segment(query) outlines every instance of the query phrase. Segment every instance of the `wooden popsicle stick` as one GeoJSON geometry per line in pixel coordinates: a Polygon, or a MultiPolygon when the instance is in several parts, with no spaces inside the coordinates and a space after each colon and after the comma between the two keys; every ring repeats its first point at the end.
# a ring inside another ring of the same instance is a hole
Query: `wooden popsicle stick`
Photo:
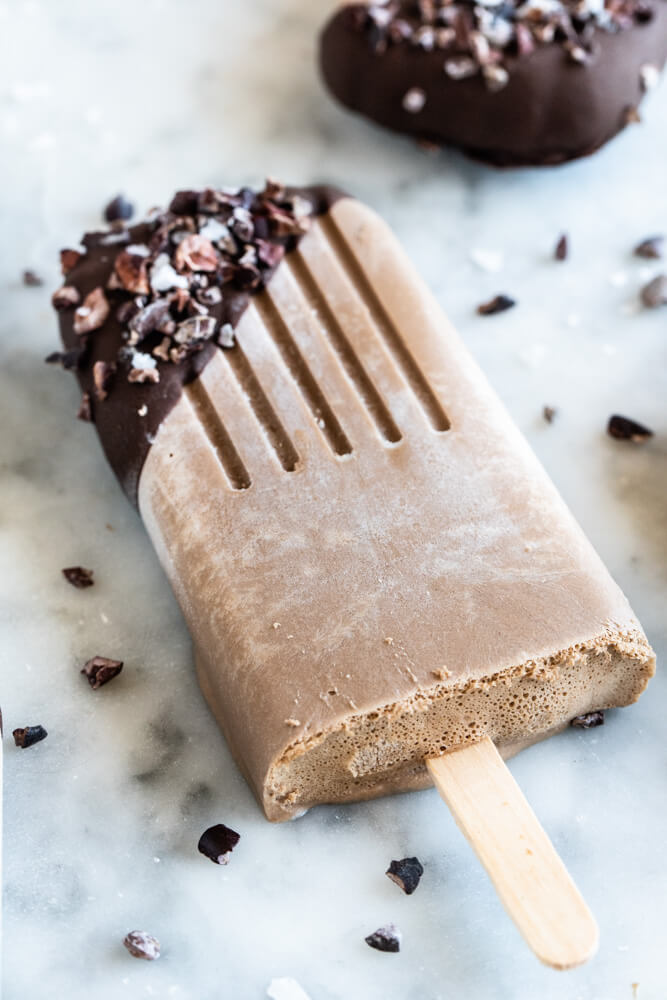
{"type": "Polygon", "coordinates": [[[477,854],[495,887],[506,910],[529,945],[543,963],[557,969],[568,969],[584,963],[596,952],[598,941],[598,930],[595,920],[564,865],[492,741],[488,737],[479,742],[426,761],[427,767],[440,794],[450,809],[456,822],[477,854]]]}

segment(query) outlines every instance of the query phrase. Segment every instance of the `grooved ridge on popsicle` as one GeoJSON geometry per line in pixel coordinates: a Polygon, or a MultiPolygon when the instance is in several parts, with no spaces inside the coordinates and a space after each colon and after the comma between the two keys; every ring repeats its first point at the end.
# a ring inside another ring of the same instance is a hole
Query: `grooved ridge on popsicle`
{"type": "Polygon", "coordinates": [[[299,461],[299,455],[295,447],[264,390],[241,346],[238,342],[233,351],[221,352],[221,356],[229,365],[244,394],[284,470],[290,472],[295,470],[299,461]]]}
{"type": "Polygon", "coordinates": [[[339,456],[351,454],[352,446],[343,429],[295,341],[284,318],[268,294],[264,293],[255,299],[257,311],[277,348],[311,413],[332,451],[339,456]]]}
{"type": "Polygon", "coordinates": [[[245,490],[251,486],[251,478],[223,422],[217,409],[212,402],[200,380],[196,380],[186,386],[184,391],[200,421],[201,425],[219,460],[230,486],[235,490],[245,490]]]}
{"type": "Polygon", "coordinates": [[[405,343],[401,333],[387,313],[370,283],[359,260],[331,215],[327,214],[321,217],[321,227],[359,296],[363,301],[375,324],[433,429],[439,432],[448,431],[452,425],[441,404],[405,343]]]}
{"type": "Polygon", "coordinates": [[[329,342],[335,351],[341,364],[354,386],[359,397],[383,438],[392,443],[398,443],[402,438],[402,434],[378,389],[368,374],[325,296],[325,292],[319,285],[298,248],[291,256],[282,263],[289,268],[305,299],[317,319],[329,342]]]}

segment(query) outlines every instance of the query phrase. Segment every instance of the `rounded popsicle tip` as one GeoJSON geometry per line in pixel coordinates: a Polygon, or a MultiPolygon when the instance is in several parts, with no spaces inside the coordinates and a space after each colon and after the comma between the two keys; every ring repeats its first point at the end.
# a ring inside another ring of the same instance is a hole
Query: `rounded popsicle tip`
{"type": "Polygon", "coordinates": [[[582,911],[579,915],[573,934],[563,933],[558,940],[544,941],[542,945],[534,944],[532,949],[543,964],[559,971],[566,971],[582,965],[589,961],[596,954],[599,944],[599,929],[594,917],[582,899],[582,911]]]}

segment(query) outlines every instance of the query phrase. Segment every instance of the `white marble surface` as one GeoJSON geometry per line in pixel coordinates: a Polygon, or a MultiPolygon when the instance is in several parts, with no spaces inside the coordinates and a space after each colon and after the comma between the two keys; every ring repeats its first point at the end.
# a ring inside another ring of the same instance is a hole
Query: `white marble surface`
{"type": "Polygon", "coordinates": [[[330,178],[368,200],[390,220],[629,596],[660,656],[667,652],[667,312],[638,313],[637,288],[656,269],[629,256],[637,239],[667,228],[667,90],[652,95],[644,121],[591,160],[548,172],[493,173],[454,154],[428,155],[345,114],[327,100],[313,70],[314,35],[329,4],[307,0],[98,0],[0,1],[0,338],[0,691],[7,729],[39,721],[50,731],[45,743],[21,752],[5,736],[4,996],[108,1000],[151,997],[203,1000],[262,998],[273,977],[295,976],[312,1000],[633,1000],[663,1000],[667,993],[664,957],[667,687],[660,674],[638,706],[610,714],[604,729],[569,732],[516,758],[511,767],[600,919],[600,955],[585,968],[562,975],[541,967],[523,945],[434,791],[342,808],[319,808],[292,825],[271,826],[262,819],[196,687],[188,634],[140,524],[104,464],[90,428],[72,419],[78,400],[73,380],[41,363],[57,338],[48,293],[57,282],[56,250],[96,223],[101,205],[121,188],[145,209],[179,186],[260,180],[267,172],[296,182],[330,178]],[[195,851],[200,832],[222,820],[243,835],[228,869],[215,868],[195,851]],[[654,442],[637,449],[604,437],[607,416],[619,409],[656,429],[654,442]],[[125,659],[124,674],[95,695],[78,675],[81,662],[96,652],[125,659]],[[417,894],[406,898],[383,874],[389,859],[417,853],[427,870],[417,894]],[[160,937],[164,956],[153,965],[131,959],[119,942],[135,926],[160,937]],[[385,921],[397,922],[405,938],[400,956],[373,953],[362,938],[385,921]],[[502,317],[478,319],[473,307],[498,290],[517,295],[520,305],[502,317]],[[95,568],[96,586],[80,593],[61,581],[60,568],[73,563],[95,568]],[[502,253],[503,270],[491,275],[470,261],[471,249],[502,253]],[[561,230],[571,233],[572,258],[558,265],[549,256],[561,230]],[[19,274],[29,265],[45,276],[44,289],[23,289],[19,274]],[[552,427],[540,419],[545,402],[562,411],[552,427]]]}

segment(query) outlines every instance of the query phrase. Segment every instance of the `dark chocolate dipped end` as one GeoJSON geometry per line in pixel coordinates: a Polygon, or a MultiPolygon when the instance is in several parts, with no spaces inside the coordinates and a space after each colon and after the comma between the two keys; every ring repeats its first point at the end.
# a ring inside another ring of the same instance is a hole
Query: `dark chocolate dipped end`
{"type": "Polygon", "coordinates": [[[110,464],[135,507],[141,468],[161,423],[180,398],[183,386],[197,377],[217,350],[234,348],[234,331],[252,295],[264,289],[282,259],[307,231],[313,217],[326,212],[342,193],[331,187],[286,188],[272,181],[263,189],[183,191],[176,194],[166,212],[155,213],[150,219],[132,227],[88,234],[83,239],[84,252],[64,251],[62,255],[65,286],[54,295],[62,341],[69,356],[76,352],[75,372],[110,464]]]}

